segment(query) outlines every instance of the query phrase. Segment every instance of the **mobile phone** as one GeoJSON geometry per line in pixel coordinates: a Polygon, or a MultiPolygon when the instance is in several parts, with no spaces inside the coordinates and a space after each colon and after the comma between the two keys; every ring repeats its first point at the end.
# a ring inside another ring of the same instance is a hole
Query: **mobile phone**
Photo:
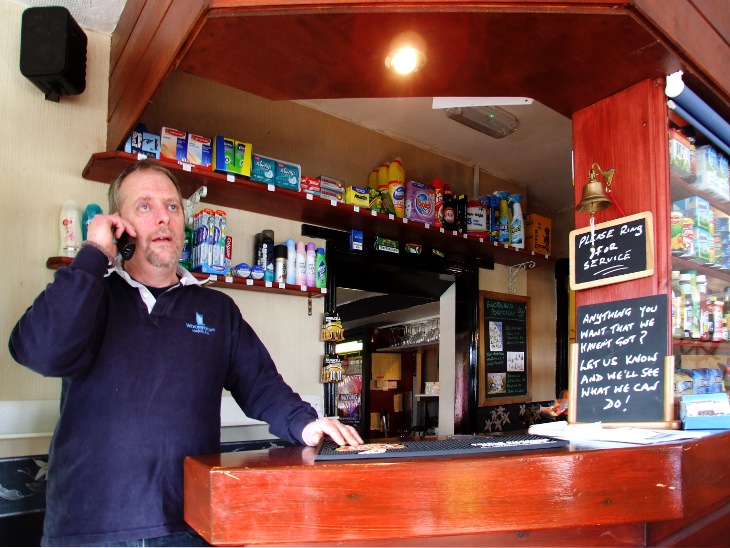
{"type": "Polygon", "coordinates": [[[126,262],[131,259],[136,249],[136,245],[128,234],[125,231],[117,240],[117,248],[119,253],[126,262]]]}

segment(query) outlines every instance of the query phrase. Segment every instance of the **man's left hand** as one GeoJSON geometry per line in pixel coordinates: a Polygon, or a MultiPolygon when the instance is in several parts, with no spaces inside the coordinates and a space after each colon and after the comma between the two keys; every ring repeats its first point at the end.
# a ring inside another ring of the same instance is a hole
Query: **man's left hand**
{"type": "Polygon", "coordinates": [[[359,445],[363,444],[363,440],[355,429],[351,426],[342,424],[339,420],[328,418],[320,418],[306,425],[302,433],[302,437],[305,443],[309,446],[314,446],[318,445],[324,435],[328,435],[337,445],[359,445]]]}

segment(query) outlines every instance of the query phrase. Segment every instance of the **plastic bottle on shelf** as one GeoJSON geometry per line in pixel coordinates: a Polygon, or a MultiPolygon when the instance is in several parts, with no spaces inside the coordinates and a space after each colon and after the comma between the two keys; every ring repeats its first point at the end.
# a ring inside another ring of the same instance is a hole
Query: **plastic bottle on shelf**
{"type": "Polygon", "coordinates": [[[307,287],[316,287],[316,251],[314,242],[309,242],[306,246],[306,283],[307,287]]]}
{"type": "Polygon", "coordinates": [[[691,275],[686,272],[682,272],[679,277],[679,285],[684,295],[684,305],[683,324],[684,338],[688,339],[692,337],[692,312],[691,275]]]}
{"type": "Polygon", "coordinates": [[[727,341],[730,340],[730,287],[725,287],[724,291],[723,322],[722,332],[723,336],[723,341],[727,341]]]}
{"type": "Polygon", "coordinates": [[[296,245],[296,264],[295,268],[296,272],[295,281],[296,284],[302,286],[306,285],[306,254],[305,243],[302,241],[298,241],[296,245]]]}
{"type": "Polygon", "coordinates": [[[405,172],[399,157],[388,165],[388,190],[395,209],[395,216],[399,218],[404,218],[405,194],[405,172]]]}
{"type": "Polygon", "coordinates": [[[713,330],[711,334],[711,340],[714,342],[719,342],[723,341],[723,330],[724,308],[724,304],[723,300],[715,296],[711,296],[709,299],[710,303],[710,311],[712,319],[713,330]]]}
{"type": "Polygon", "coordinates": [[[295,241],[291,238],[286,241],[287,252],[286,271],[286,284],[296,284],[296,252],[295,241]]]}
{"type": "Polygon", "coordinates": [[[524,249],[525,242],[524,220],[521,206],[521,202],[524,197],[521,195],[513,195],[509,198],[512,203],[512,217],[510,227],[510,245],[517,249],[524,249]]]}
{"type": "Polygon", "coordinates": [[[499,238],[498,243],[509,244],[510,240],[510,232],[511,218],[508,205],[508,200],[510,195],[509,192],[503,191],[495,191],[494,194],[500,199],[498,223],[499,227],[499,238]]]}
{"type": "Polygon", "coordinates": [[[326,288],[327,284],[327,266],[325,254],[325,250],[322,248],[317,248],[316,253],[316,270],[315,274],[316,278],[315,284],[317,288],[326,288]]]}
{"type": "Polygon", "coordinates": [[[264,270],[264,281],[269,281],[273,282],[274,278],[274,230],[263,230],[260,237],[259,254],[259,263],[264,270]]]}
{"type": "Polygon", "coordinates": [[[442,179],[436,177],[431,183],[431,185],[434,189],[435,206],[434,211],[434,226],[437,228],[441,227],[441,223],[443,216],[444,183],[442,179]]]}
{"type": "Polygon", "coordinates": [[[709,341],[712,334],[712,325],[710,320],[711,316],[710,308],[707,293],[707,277],[703,274],[697,274],[697,290],[700,295],[700,340],[709,341]]]}
{"type": "Polygon", "coordinates": [[[685,304],[685,295],[680,285],[679,278],[680,274],[679,271],[672,271],[672,337],[676,339],[680,339],[684,338],[684,326],[685,304]]]}
{"type": "Polygon", "coordinates": [[[688,270],[690,277],[691,314],[690,327],[691,325],[691,339],[701,339],[701,313],[700,294],[697,285],[697,270],[688,270]]]}
{"type": "Polygon", "coordinates": [[[61,211],[59,222],[60,245],[59,250],[59,255],[65,257],[75,257],[82,243],[82,212],[78,203],[72,200],[68,200],[64,204],[61,211]]]}
{"type": "Polygon", "coordinates": [[[287,278],[287,254],[288,252],[286,244],[280,244],[275,246],[274,253],[275,259],[274,282],[279,283],[285,283],[287,278]]]}
{"type": "Polygon", "coordinates": [[[82,222],[82,240],[87,240],[87,229],[88,225],[95,216],[103,213],[102,208],[98,204],[92,203],[87,205],[84,211],[82,222]]]}

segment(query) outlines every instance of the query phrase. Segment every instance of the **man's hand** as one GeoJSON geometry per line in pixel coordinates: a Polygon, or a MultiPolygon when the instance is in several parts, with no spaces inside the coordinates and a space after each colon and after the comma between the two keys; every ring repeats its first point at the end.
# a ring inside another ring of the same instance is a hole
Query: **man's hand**
{"type": "Polygon", "coordinates": [[[348,425],[341,424],[338,420],[330,418],[321,418],[306,425],[302,433],[302,437],[305,443],[309,446],[316,446],[320,442],[324,435],[328,435],[337,445],[359,445],[363,444],[363,440],[354,428],[348,425]]]}
{"type": "Polygon", "coordinates": [[[93,242],[98,248],[104,251],[107,256],[115,257],[117,253],[117,249],[115,244],[113,238],[119,238],[125,231],[132,237],[136,237],[137,233],[133,226],[127,221],[123,219],[117,214],[112,214],[108,215],[98,214],[92,219],[87,228],[87,241],[93,242]]]}

